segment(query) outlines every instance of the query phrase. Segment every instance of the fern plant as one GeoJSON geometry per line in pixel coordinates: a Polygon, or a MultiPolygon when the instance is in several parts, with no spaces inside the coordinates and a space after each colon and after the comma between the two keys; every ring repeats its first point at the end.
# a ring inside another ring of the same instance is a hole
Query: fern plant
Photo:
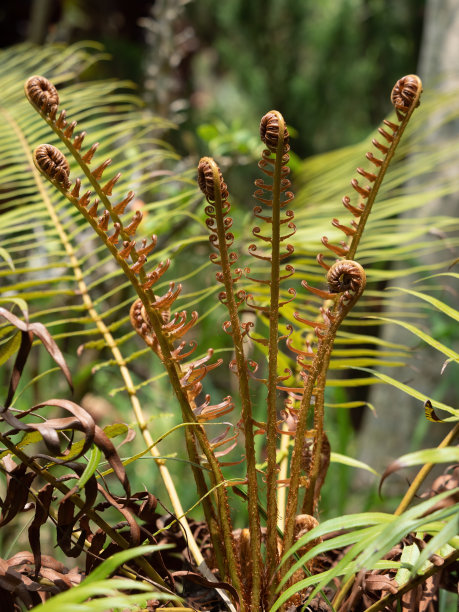
{"type": "MultiPolygon", "coordinates": [[[[449,542],[447,565],[456,559],[457,543],[451,530],[457,505],[435,510],[433,504],[452,496],[449,492],[402,512],[412,499],[413,489],[396,515],[364,514],[319,524],[317,520],[320,494],[331,457],[324,421],[327,376],[338,334],[364,293],[367,270],[354,259],[375,199],[408,122],[419,103],[422,83],[413,74],[398,81],[391,96],[397,116],[380,129],[381,140],[372,141],[379,152],[367,154],[373,170],[357,169],[369,185],[351,181],[359,199],[355,204],[346,196],[342,203],[355,218],[348,227],[333,218],[332,225],[346,236],[338,246],[322,239],[337,261],[327,261],[319,253],[318,262],[325,271],[328,288],[317,288],[304,279],[301,285],[312,295],[313,307],[308,313],[293,286],[298,276],[293,267],[294,248],[288,241],[296,232],[289,175],[289,133],[281,113],[272,110],[261,119],[260,134],[265,149],[258,165],[264,176],[256,181],[253,236],[261,243],[247,246],[254,265],[238,267],[230,214],[229,192],[216,161],[204,157],[198,165],[198,184],[207,201],[205,221],[214,250],[209,261],[217,267],[218,297],[229,313],[223,327],[235,354],[228,365],[238,381],[238,398],[211,399],[210,394],[202,396],[207,374],[223,363],[210,347],[201,355],[196,341],[187,339],[198,318],[197,312],[176,308],[183,287],[175,280],[165,290],[163,280],[173,267],[169,258],[154,257],[160,237],[137,238],[145,208],[131,209],[134,192],[112,195],[122,180],[119,164],[108,157],[95,162],[99,143],[88,144],[86,132],[77,132],[77,122],[61,107],[60,94],[52,82],[41,76],[30,77],[25,84],[26,97],[52,132],[54,144],[42,144],[34,149],[32,176],[41,193],[34,208],[45,218],[44,203],[53,241],[61,243],[74,277],[56,277],[56,287],[76,279],[86,314],[110,351],[128,392],[140,431],[161,472],[176,518],[184,532],[193,557],[208,586],[214,583],[226,607],[244,610],[275,610],[309,603],[316,595],[332,609],[349,609],[362,593],[362,580],[371,581],[365,572],[377,571],[381,587],[403,594],[384,571],[404,568],[405,559],[382,562],[380,553],[414,531],[432,536],[436,546],[426,545],[430,555],[449,542]],[[92,289],[100,284],[100,266],[107,267],[103,284],[121,283],[135,289],[135,302],[130,295],[109,314],[127,312],[133,328],[164,368],[183,423],[187,456],[208,530],[212,554],[204,560],[170,475],[149,430],[127,362],[121,352],[124,339],[115,339],[119,321],[106,325],[107,313],[99,314],[97,306],[111,297],[107,290],[94,302],[92,289]],[[245,469],[242,478],[226,478],[226,456],[236,445],[239,433],[244,439],[245,469]],[[247,501],[248,527],[235,532],[232,512],[233,492],[247,501]],[[353,545],[340,562],[323,572],[320,554],[353,545]],[[237,426],[226,425],[218,437],[212,437],[211,422],[236,411],[237,426]],[[263,417],[253,401],[254,384],[266,387],[263,417]],[[248,344],[255,343],[267,357],[266,367],[247,355],[248,344]],[[265,439],[266,465],[256,451],[256,436],[265,439]],[[342,575],[339,591],[330,594],[326,584],[342,575]],[[260,315],[256,325],[244,316],[247,310],[260,315]],[[324,536],[336,529],[351,529],[325,541],[324,536]],[[45,177],[55,188],[49,191],[40,177],[45,177]],[[101,246],[93,246],[90,228],[101,246]],[[291,367],[278,371],[288,359],[291,367]],[[285,339],[287,354],[279,349],[285,339]],[[266,336],[259,331],[266,322],[266,336]],[[106,253],[116,264],[110,267],[106,253]],[[280,411],[279,398],[286,398],[280,411]],[[111,165],[115,173],[106,177],[111,165]]],[[[57,517],[58,528],[67,525],[66,553],[72,528],[79,522],[78,551],[85,550],[89,559],[106,556],[115,551],[155,537],[147,506],[155,505],[151,495],[131,494],[125,467],[106,436],[89,421],[83,428],[81,412],[75,422],[45,420],[43,428],[29,425],[27,409],[20,415],[28,434],[37,429],[48,448],[46,459],[52,467],[60,462],[77,472],[79,485],[68,491],[51,475],[48,482],[63,494],[62,507],[77,506],[81,511],[68,523],[57,517]],[[105,454],[126,492],[122,498],[97,485],[106,502],[91,511],[100,452],[105,454]],[[101,520],[97,513],[108,505],[117,510],[127,520],[128,537],[101,520]],[[57,430],[83,430],[88,438],[79,448],[70,437],[65,459],[56,444],[57,430]],[[104,548],[104,543],[87,525],[95,521],[113,543],[104,548]],[[93,443],[88,471],[83,472],[73,460],[86,455],[93,443]],[[136,518],[144,521],[141,532],[136,518]]],[[[15,371],[22,372],[34,326],[5,311],[7,356],[18,352],[15,371]],[[23,333],[21,343],[10,333],[13,325],[23,333]]],[[[20,429],[12,417],[18,375],[13,375],[3,412],[7,423],[14,428],[1,437],[6,448],[36,476],[43,468],[36,457],[30,459],[10,437],[20,429]]],[[[177,606],[169,574],[147,557],[124,571],[154,583],[177,606]]],[[[115,156],[127,147],[111,116],[105,119],[103,99],[94,126],[107,121],[104,136],[112,130],[115,156]]],[[[148,159],[141,142],[134,166],[140,183],[148,180],[148,159]]],[[[148,124],[138,115],[131,121],[137,132],[148,124]]],[[[67,373],[60,352],[53,344],[52,356],[67,373]]],[[[46,262],[63,253],[52,244],[46,262]]],[[[10,254],[16,244],[10,229],[6,246],[10,254]]],[[[154,141],[163,156],[169,155],[164,145],[154,141]]],[[[35,563],[40,563],[40,548],[34,547],[35,563]]],[[[22,284],[13,282],[8,291],[19,291],[22,284]]],[[[6,297],[25,309],[20,297],[6,297]]],[[[187,204],[192,191],[178,196],[187,204]]],[[[47,405],[69,406],[49,399],[47,405]]],[[[11,476],[16,468],[6,466],[5,471],[11,476]]],[[[27,504],[24,495],[16,511],[27,504]]],[[[448,445],[456,433],[454,429],[444,446],[448,445]]],[[[445,459],[441,452],[433,461],[445,459]]],[[[51,347],[48,334],[42,336],[51,347]]],[[[413,572],[422,566],[414,562],[413,572]]]]}

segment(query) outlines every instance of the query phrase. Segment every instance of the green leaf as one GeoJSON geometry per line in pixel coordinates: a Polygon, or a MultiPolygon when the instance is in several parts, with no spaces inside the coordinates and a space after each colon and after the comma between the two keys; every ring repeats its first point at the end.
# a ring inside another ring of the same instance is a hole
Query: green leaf
{"type": "Polygon", "coordinates": [[[8,297],[0,298],[0,305],[10,303],[16,304],[20,309],[23,315],[25,320],[27,321],[29,317],[28,308],[27,302],[23,299],[20,297],[15,297],[11,296],[13,297],[8,297]]]}
{"type": "Polygon", "coordinates": [[[394,579],[398,583],[399,587],[404,586],[410,579],[412,574],[412,570],[419,558],[420,554],[419,547],[415,544],[410,545],[405,545],[403,548],[400,560],[402,567],[398,571],[394,579]]]}
{"type": "Polygon", "coordinates": [[[7,264],[13,272],[15,268],[14,263],[10,255],[7,250],[1,247],[0,248],[0,257],[5,260],[7,264]]]}
{"type": "Polygon", "coordinates": [[[417,297],[431,304],[436,308],[454,320],[459,322],[459,311],[455,309],[450,307],[442,301],[435,298],[427,294],[408,289],[397,287],[391,287],[391,289],[397,290],[417,297]]]}
{"type": "MultiPolygon", "coordinates": [[[[365,368],[358,367],[354,369],[367,372],[372,374],[382,381],[396,388],[410,396],[421,401],[424,405],[429,398],[433,407],[441,409],[457,417],[459,411],[441,402],[435,401],[430,398],[426,395],[399,381],[383,373],[365,368]]],[[[422,411],[424,411],[424,407],[422,407],[422,411]]]]}
{"type": "Polygon", "coordinates": [[[450,447],[440,448],[425,449],[406,454],[393,461],[385,470],[380,482],[380,488],[389,475],[401,469],[417,465],[448,463],[459,463],[459,446],[450,447]]]}
{"type": "MultiPolygon", "coordinates": [[[[433,553],[441,556],[442,550],[448,543],[452,542],[459,532],[459,512],[458,512],[429,540],[421,552],[417,561],[413,565],[411,572],[412,575],[420,573],[433,553]]],[[[447,552],[452,552],[452,547],[448,546],[446,547],[451,550],[447,552]]]]}
{"type": "Polygon", "coordinates": [[[379,474],[375,470],[365,463],[342,454],[334,452],[331,452],[330,457],[331,462],[339,463],[345,465],[366,470],[372,473],[377,476],[379,474]]]}
{"type": "Polygon", "coordinates": [[[54,596],[43,604],[32,609],[37,612],[74,612],[95,612],[100,610],[104,612],[108,609],[113,609],[113,606],[130,607],[138,603],[144,602],[148,598],[153,598],[161,600],[170,599],[169,594],[154,591],[151,585],[130,579],[114,578],[89,582],[87,577],[81,584],[54,596]],[[131,591],[142,591],[142,593],[123,593],[122,590],[131,591]],[[93,597],[97,598],[86,603],[86,600],[93,597]]]}
{"type": "Polygon", "coordinates": [[[173,548],[173,545],[169,544],[163,544],[159,545],[150,545],[140,546],[118,552],[111,556],[98,566],[89,575],[82,584],[83,585],[87,586],[92,583],[105,579],[111,574],[122,564],[141,555],[145,556],[157,551],[173,548]]]}
{"type": "Polygon", "coordinates": [[[459,354],[435,339],[415,326],[406,322],[390,318],[373,316],[368,316],[371,318],[398,325],[406,329],[428,344],[444,354],[452,360],[459,362],[459,354]]]}
{"type": "Polygon", "coordinates": [[[347,515],[325,521],[313,529],[297,540],[293,546],[286,552],[281,561],[280,566],[292,555],[300,548],[304,546],[309,542],[330,532],[343,529],[353,529],[357,527],[365,527],[369,525],[381,524],[389,521],[393,518],[391,514],[375,512],[369,513],[362,513],[347,515]]]}
{"type": "Polygon", "coordinates": [[[98,447],[94,445],[91,449],[90,455],[87,463],[85,468],[78,481],[78,488],[79,490],[83,489],[87,482],[93,475],[97,469],[99,465],[102,452],[98,447]]]}
{"type": "Polygon", "coordinates": [[[12,355],[16,354],[19,349],[21,342],[21,332],[16,332],[13,336],[9,338],[4,342],[0,343],[0,366],[4,364],[12,355]]]}

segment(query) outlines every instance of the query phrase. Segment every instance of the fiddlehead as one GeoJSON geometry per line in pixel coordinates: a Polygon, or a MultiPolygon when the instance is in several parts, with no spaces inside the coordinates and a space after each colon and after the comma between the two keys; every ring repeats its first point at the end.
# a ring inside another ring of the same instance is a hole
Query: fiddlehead
{"type": "Polygon", "coordinates": [[[391,95],[391,100],[395,107],[398,119],[402,121],[410,109],[415,105],[415,107],[419,106],[419,96],[421,84],[419,77],[415,75],[408,75],[398,80],[393,89],[391,95]]]}
{"type": "Polygon", "coordinates": [[[207,216],[206,224],[210,232],[210,243],[219,253],[210,254],[210,260],[220,268],[216,275],[216,280],[224,285],[224,291],[219,293],[219,299],[227,307],[230,319],[224,323],[223,328],[232,338],[235,354],[235,370],[238,377],[239,393],[241,400],[242,416],[247,462],[248,500],[249,521],[254,545],[251,558],[253,575],[251,599],[257,605],[260,600],[261,578],[261,534],[258,507],[258,492],[252,412],[248,375],[248,369],[244,352],[243,339],[246,332],[241,324],[237,310],[245,297],[245,291],[235,292],[234,287],[241,275],[241,270],[232,268],[238,258],[237,253],[228,251],[234,242],[234,236],[230,231],[233,222],[229,216],[230,206],[228,199],[229,194],[220,169],[212,158],[206,157],[200,160],[198,167],[198,184],[208,203],[205,210],[207,216]]]}
{"type": "MultiPolygon", "coordinates": [[[[110,158],[103,161],[94,170],[90,170],[90,165],[99,146],[98,142],[92,144],[85,153],[81,152],[84,140],[87,134],[83,131],[73,137],[77,121],[69,122],[65,108],[57,116],[60,101],[58,93],[52,82],[41,76],[32,76],[25,84],[25,92],[29,101],[63,142],[83,171],[97,197],[89,211],[94,218],[97,214],[97,207],[100,202],[104,208],[104,222],[107,223],[109,215],[115,225],[116,231],[116,239],[120,238],[125,242],[131,242],[142,219],[142,213],[138,210],[127,224],[120,219],[120,215],[124,214],[125,208],[134,197],[134,192],[130,191],[122,201],[112,207],[109,197],[112,193],[113,188],[121,176],[121,173],[117,173],[106,182],[100,183],[105,171],[112,162],[110,158]]],[[[89,205],[92,193],[89,189],[80,197],[81,179],[77,178],[71,195],[79,199],[81,206],[89,205]]],[[[131,258],[139,270],[144,263],[137,263],[141,254],[133,248],[131,258]]]]}
{"type": "MultiPolygon", "coordinates": [[[[332,220],[332,225],[343,232],[346,239],[338,245],[330,244],[326,235],[322,239],[323,244],[336,255],[350,259],[354,258],[367,220],[385,174],[400,141],[402,135],[414,110],[419,106],[422,89],[421,80],[415,75],[408,75],[398,80],[392,91],[391,100],[396,112],[398,124],[388,120],[384,120],[384,126],[377,129],[384,141],[373,139],[372,144],[377,150],[376,156],[371,152],[366,153],[366,158],[375,168],[370,171],[358,166],[357,173],[369,182],[363,186],[356,178],[352,179],[351,185],[357,194],[358,200],[357,205],[351,204],[351,198],[347,195],[343,197],[342,202],[344,206],[354,217],[350,225],[342,225],[337,218],[332,220]]],[[[319,261],[323,266],[323,260],[319,261]]]]}
{"type": "Polygon", "coordinates": [[[249,252],[255,259],[270,262],[270,273],[267,279],[249,278],[253,281],[270,287],[269,305],[256,305],[251,295],[247,296],[247,305],[269,315],[268,366],[267,386],[268,390],[267,403],[267,569],[267,580],[271,582],[277,563],[277,549],[276,530],[278,509],[276,497],[277,481],[277,386],[284,378],[277,374],[280,308],[295,298],[295,290],[291,288],[287,291],[292,297],[284,301],[280,299],[280,282],[295,272],[290,264],[285,268],[286,276],[281,273],[281,262],[294,253],[294,247],[288,242],[283,250],[281,245],[294,235],[296,229],[293,222],[294,214],[290,209],[284,210],[294,197],[290,189],[291,183],[288,177],[290,171],[288,167],[289,157],[289,135],[283,116],[277,111],[270,111],[260,121],[260,137],[266,148],[258,165],[260,169],[269,179],[257,179],[255,182],[256,190],[253,196],[261,203],[254,208],[254,216],[263,222],[263,226],[252,228],[253,236],[271,248],[269,253],[258,254],[256,244],[249,245],[249,252]]]}
{"type": "Polygon", "coordinates": [[[34,104],[37,107],[46,114],[55,116],[59,103],[59,96],[57,91],[53,84],[46,78],[37,75],[29,78],[25,85],[25,92],[27,96],[34,104]]]}
{"type": "Polygon", "coordinates": [[[327,280],[330,293],[335,294],[342,293],[353,294],[357,294],[365,280],[365,274],[363,268],[356,262],[349,260],[339,260],[327,271],[327,280]]]}
{"type": "MultiPolygon", "coordinates": [[[[286,522],[284,536],[284,551],[288,550],[293,541],[294,529],[294,519],[296,514],[302,467],[302,457],[307,421],[312,398],[323,411],[323,386],[326,380],[320,376],[322,372],[326,373],[336,334],[342,322],[361,296],[366,284],[366,273],[358,262],[348,260],[338,261],[328,269],[327,278],[330,291],[325,293],[336,298],[334,310],[322,309],[323,322],[319,324],[304,319],[295,313],[295,320],[314,327],[317,338],[317,348],[315,354],[308,345],[307,350],[296,349],[298,363],[303,366],[302,377],[304,381],[304,388],[289,389],[290,393],[301,394],[301,404],[296,417],[296,431],[295,442],[290,465],[290,485],[287,503],[286,522]]],[[[307,494],[314,496],[314,489],[320,466],[321,446],[316,444],[314,455],[314,464],[311,469],[315,476],[308,485],[307,494]]],[[[323,414],[315,414],[316,439],[323,440],[323,414]]],[[[309,290],[309,285],[302,283],[309,290]]]]}
{"type": "Polygon", "coordinates": [[[34,152],[34,160],[38,168],[49,178],[62,185],[63,189],[68,189],[71,184],[69,177],[70,171],[70,167],[68,162],[64,155],[57,148],[52,145],[44,144],[38,147],[34,152]]]}
{"type": "MultiPolygon", "coordinates": [[[[170,338],[162,329],[164,321],[153,305],[158,300],[152,290],[152,286],[159,276],[158,268],[148,275],[142,270],[147,261],[146,254],[156,245],[156,237],[152,237],[151,246],[143,240],[140,255],[135,248],[136,241],[132,239],[143,216],[137,211],[129,224],[125,225],[118,215],[117,210],[121,211],[134,196],[131,191],[116,209],[111,205],[108,194],[119,176],[113,178],[103,188],[99,183],[101,176],[110,163],[108,159],[91,173],[88,166],[97,148],[97,143],[91,147],[83,157],[79,153],[83,137],[78,138],[77,146],[69,140],[69,132],[64,130],[66,123],[64,110],[56,120],[55,113],[50,114],[48,106],[38,107],[32,98],[28,98],[65,143],[84,172],[97,194],[91,205],[91,190],[80,196],[81,180],[77,179],[72,190],[65,163],[56,155],[52,158],[60,161],[60,165],[53,165],[49,162],[40,164],[40,149],[35,160],[37,167],[76,207],[100,237],[134,287],[142,303],[154,333],[158,348],[157,354],[161,356],[182,411],[184,422],[197,421],[193,412],[194,398],[198,391],[197,383],[191,390],[187,384],[182,386],[183,373],[178,362],[179,351],[173,349],[170,338]],[[100,217],[97,212],[99,201],[105,206],[105,210],[100,217]],[[123,240],[121,248],[116,247],[119,236],[123,240]],[[113,234],[109,227],[111,218],[113,225],[113,234]],[[128,256],[133,261],[131,266],[127,260],[128,256]]],[[[239,573],[233,548],[231,523],[226,492],[223,486],[217,486],[217,494],[223,538],[228,551],[228,571],[234,584],[239,584],[239,573]]],[[[189,432],[189,437],[196,436],[210,466],[216,483],[223,484],[224,480],[219,464],[203,429],[196,426],[193,432],[189,432]]],[[[199,462],[197,455],[190,447],[194,444],[187,439],[187,446],[192,461],[199,462]]],[[[205,504],[210,503],[206,489],[200,486],[201,497],[205,497],[205,504]]],[[[159,270],[167,268],[165,264],[159,264],[159,270]]],[[[193,324],[198,316],[192,316],[193,324]]],[[[204,482],[201,472],[198,477],[204,482]]],[[[175,294],[171,298],[170,304],[175,298],[175,294]]]]}

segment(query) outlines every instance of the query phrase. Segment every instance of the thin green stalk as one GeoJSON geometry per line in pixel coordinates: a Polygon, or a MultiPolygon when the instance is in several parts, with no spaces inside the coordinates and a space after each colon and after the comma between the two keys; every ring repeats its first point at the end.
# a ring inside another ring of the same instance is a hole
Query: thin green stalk
{"type": "MultiPolygon", "coordinates": [[[[436,464],[428,463],[423,466],[414,479],[394,513],[395,517],[401,515],[408,507],[414,498],[419,488],[435,465],[436,464]]],[[[450,431],[436,448],[443,448],[449,445],[459,433],[459,423],[457,423],[454,428],[450,431]]]]}

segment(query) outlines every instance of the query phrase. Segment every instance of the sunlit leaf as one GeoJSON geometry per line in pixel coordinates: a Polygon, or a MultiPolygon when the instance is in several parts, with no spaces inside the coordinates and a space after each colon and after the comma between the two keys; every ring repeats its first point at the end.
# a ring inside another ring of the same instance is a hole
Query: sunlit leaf
{"type": "Polygon", "coordinates": [[[391,463],[386,469],[381,479],[381,485],[389,475],[401,469],[417,465],[444,463],[455,463],[459,462],[459,447],[453,447],[425,449],[406,454],[391,463]]]}
{"type": "Polygon", "coordinates": [[[378,472],[365,463],[347,456],[331,451],[330,458],[331,462],[339,463],[345,465],[352,467],[363,469],[372,473],[375,475],[378,475],[378,472]]]}
{"type": "MultiPolygon", "coordinates": [[[[354,368],[356,369],[365,371],[371,373],[383,382],[389,384],[394,387],[416,399],[417,399],[424,403],[429,399],[429,397],[407,385],[383,373],[377,371],[373,371],[366,368],[354,368]]],[[[434,407],[444,410],[457,417],[459,416],[457,410],[441,402],[430,400],[434,407]]]]}

